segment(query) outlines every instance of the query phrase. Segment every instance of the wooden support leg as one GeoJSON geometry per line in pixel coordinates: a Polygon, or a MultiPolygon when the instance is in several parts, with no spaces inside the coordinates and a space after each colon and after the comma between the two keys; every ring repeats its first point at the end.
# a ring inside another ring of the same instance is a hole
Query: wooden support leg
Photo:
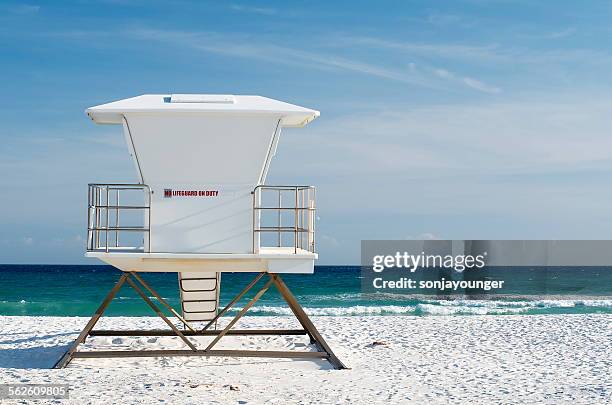
{"type": "Polygon", "coordinates": [[[192,351],[197,351],[197,349],[176,327],[130,278],[130,273],[123,273],[119,280],[107,295],[88,323],[68,350],[58,361],[53,368],[63,368],[67,366],[75,355],[78,346],[83,343],[105,311],[109,304],[114,298],[116,294],[126,281],[130,284],[147,304],[171,327],[174,333],[178,336],[189,346],[192,351]]]}
{"type": "MultiPolygon", "coordinates": [[[[279,288],[276,282],[275,281],[275,285],[281,294],[283,298],[287,303],[292,312],[302,327],[306,330],[307,334],[308,335],[310,340],[310,344],[315,344],[319,350],[324,351],[325,351],[318,343],[314,335],[309,331],[307,326],[303,320],[298,314],[295,310],[293,306],[288,302],[287,301],[284,295],[279,288]]],[[[270,277],[274,280],[273,274],[269,274],[270,277]]]]}
{"type": "Polygon", "coordinates": [[[231,300],[229,304],[225,307],[208,323],[203,327],[202,331],[205,331],[230,309],[232,308],[234,304],[240,300],[263,276],[265,273],[261,272],[236,296],[231,300]]]}
{"type": "MultiPolygon", "coordinates": [[[[268,335],[287,336],[300,336],[307,335],[306,331],[302,329],[231,329],[225,335],[242,336],[264,336],[268,335]]],[[[90,331],[89,336],[172,336],[176,337],[176,334],[171,330],[164,330],[154,329],[152,330],[94,330],[90,331]]],[[[188,330],[183,330],[182,333],[186,336],[215,336],[221,333],[221,330],[212,330],[192,332],[188,330]]]]}
{"type": "Polygon", "coordinates": [[[277,274],[269,274],[272,280],[284,299],[287,303],[298,320],[318,346],[329,355],[328,361],[337,369],[348,369],[335,355],[318,331],[296,299],[281,279],[277,274]]]}
{"type": "Polygon", "coordinates": [[[177,355],[200,356],[275,357],[298,358],[325,358],[337,369],[343,369],[347,368],[335,355],[285,284],[277,274],[269,274],[270,279],[221,332],[205,330],[237,302],[264,276],[262,272],[240,293],[208,324],[200,331],[191,330],[183,333],[172,323],[133,280],[130,276],[134,277],[141,285],[149,291],[187,326],[187,322],[181,317],[151,288],[135,273],[124,273],[108,294],[71,347],[53,367],[58,368],[64,367],[74,358],[122,357],[173,356],[177,355]],[[129,350],[117,351],[92,351],[78,352],[77,347],[90,335],[97,335],[92,330],[120,288],[126,281],[173,331],[99,331],[101,336],[127,335],[132,336],[169,336],[173,334],[179,337],[188,345],[191,350],[169,350],[133,351],[129,350]],[[273,283],[304,329],[300,330],[280,330],[232,331],[231,329],[239,320],[268,290],[273,283]],[[291,334],[307,334],[320,351],[314,352],[227,350],[210,350],[224,335],[243,335],[245,334],[270,334],[274,335],[291,334]],[[184,336],[210,335],[217,335],[205,350],[199,350],[184,336]]]}
{"type": "Polygon", "coordinates": [[[146,295],[131,279],[129,276],[125,279],[136,291],[147,304],[155,311],[158,316],[162,318],[167,325],[170,326],[177,336],[179,336],[193,351],[197,351],[197,349],[182,333],[163,313],[146,295]]]}
{"type": "Polygon", "coordinates": [[[66,353],[60,358],[53,368],[63,368],[68,365],[79,344],[83,343],[85,339],[96,324],[108,306],[128,277],[126,273],[124,273],[116,284],[107,295],[90,320],[66,353]]]}
{"type": "Polygon", "coordinates": [[[160,303],[164,306],[175,316],[182,322],[184,326],[192,332],[196,332],[182,316],[165,300],[136,273],[132,271],[131,275],[154,296],[155,296],[160,303]]]}
{"type": "Polygon", "coordinates": [[[255,296],[251,300],[230,322],[215,338],[208,346],[205,350],[208,351],[224,336],[228,333],[228,332],[238,321],[261,297],[268,290],[272,283],[272,280],[269,280],[255,296]]]}

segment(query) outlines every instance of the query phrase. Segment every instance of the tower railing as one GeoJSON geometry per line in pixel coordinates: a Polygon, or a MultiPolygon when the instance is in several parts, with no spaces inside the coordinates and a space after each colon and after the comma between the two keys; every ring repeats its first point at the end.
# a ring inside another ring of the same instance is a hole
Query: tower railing
{"type": "MultiPolygon", "coordinates": [[[[144,184],[105,184],[95,183],[89,185],[88,196],[87,252],[131,252],[152,253],[151,246],[152,233],[150,228],[152,207],[151,202],[151,188],[144,184]],[[133,223],[129,224],[130,218],[133,223]]],[[[253,190],[252,225],[253,253],[260,253],[261,248],[279,248],[279,252],[288,253],[315,252],[316,190],[311,186],[276,186],[260,185],[253,190]]]]}
{"type": "Polygon", "coordinates": [[[149,186],[144,184],[99,184],[89,184],[88,197],[88,222],[87,251],[96,252],[127,251],[150,252],[151,241],[150,232],[151,200],[151,190],[149,186]],[[142,223],[142,225],[125,225],[120,222],[125,221],[124,216],[131,216],[134,223],[142,223]],[[124,237],[128,233],[142,236],[142,240],[132,238],[125,242],[124,237]]]}
{"type": "Polygon", "coordinates": [[[260,185],[253,190],[253,252],[257,253],[259,249],[267,247],[290,248],[297,254],[299,249],[315,253],[315,219],[316,208],[315,204],[316,194],[315,188],[311,186],[276,186],[260,185]],[[264,234],[270,234],[274,236],[272,243],[262,239],[264,234]]]}

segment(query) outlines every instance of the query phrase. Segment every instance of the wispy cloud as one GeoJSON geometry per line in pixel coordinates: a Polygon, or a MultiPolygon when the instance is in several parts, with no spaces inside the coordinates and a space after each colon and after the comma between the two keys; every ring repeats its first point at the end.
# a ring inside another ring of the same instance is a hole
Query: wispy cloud
{"type": "Polygon", "coordinates": [[[440,13],[431,13],[426,17],[426,21],[430,24],[441,27],[445,27],[458,25],[463,26],[470,26],[474,24],[470,21],[467,21],[466,17],[458,14],[440,13]]]}
{"type": "MultiPolygon", "coordinates": [[[[608,217],[609,208],[605,202],[612,198],[612,192],[601,186],[612,180],[612,125],[608,118],[612,103],[603,97],[592,94],[556,94],[545,99],[533,96],[502,103],[464,103],[424,106],[386,106],[357,114],[353,113],[334,119],[328,117],[308,130],[310,141],[305,144],[299,137],[286,136],[282,154],[275,158],[273,176],[281,172],[286,179],[303,178],[316,184],[327,217],[360,214],[364,218],[376,218],[376,224],[384,222],[386,232],[395,225],[388,217],[405,219],[398,232],[410,222],[411,231],[404,230],[395,237],[429,231],[452,239],[454,234],[465,238],[465,232],[482,237],[514,238],[521,234],[527,225],[542,238],[549,231],[549,238],[575,236],[585,229],[585,218],[596,223],[596,217],[608,217]],[[562,236],[554,233],[561,221],[568,230],[562,236]],[[304,159],[296,167],[295,156],[318,156],[315,160],[304,159]],[[347,196],[360,196],[347,206],[347,196]],[[501,222],[509,226],[503,229],[496,229],[501,222]],[[426,230],[419,226],[425,216],[426,230]]],[[[349,246],[360,239],[357,227],[341,237],[349,246]]]]}
{"type": "Polygon", "coordinates": [[[497,87],[491,86],[479,80],[473,78],[467,77],[463,77],[462,80],[467,86],[480,91],[487,93],[500,93],[501,89],[497,87]]]}
{"type": "Polygon", "coordinates": [[[15,14],[29,14],[38,13],[40,10],[40,6],[38,5],[24,4],[17,4],[19,5],[15,5],[7,7],[9,12],[15,14]]]}
{"type": "MultiPolygon", "coordinates": [[[[612,140],[609,136],[612,126],[607,117],[612,105],[609,101],[594,96],[558,94],[558,100],[548,99],[538,101],[527,99],[503,103],[480,103],[413,107],[385,106],[377,110],[373,105],[370,111],[327,120],[314,130],[312,145],[326,144],[325,150],[317,152],[300,143],[300,153],[307,155],[317,153],[323,160],[331,162],[324,169],[357,177],[387,175],[392,179],[402,174],[427,177],[433,174],[453,177],[463,173],[467,175],[487,174],[492,175],[531,173],[562,173],[571,170],[580,171],[598,169],[612,170],[612,140]],[[342,161],[361,162],[358,166],[344,165],[342,161]],[[341,162],[332,156],[344,156],[341,162]]],[[[321,169],[321,164],[313,164],[307,171],[314,172],[321,169]]],[[[292,146],[294,141],[288,137],[286,143],[292,146]]],[[[291,165],[281,169],[292,171],[291,165]]]]}
{"type": "Polygon", "coordinates": [[[329,41],[328,45],[343,49],[351,48],[379,52],[383,50],[395,51],[400,55],[413,60],[422,67],[428,67],[440,78],[462,83],[463,85],[485,93],[499,93],[513,80],[522,85],[531,80],[538,86],[555,86],[569,84],[574,80],[584,80],[582,73],[593,67],[598,69],[602,66],[612,64],[612,53],[607,48],[555,46],[555,39],[561,39],[575,34],[576,29],[572,27],[558,31],[542,33],[538,35],[522,36],[528,38],[549,39],[551,46],[545,47],[537,47],[515,43],[504,45],[490,41],[475,44],[455,43],[419,43],[394,39],[352,35],[339,36],[329,41]]]}
{"type": "MultiPolygon", "coordinates": [[[[358,73],[372,77],[390,80],[406,84],[435,89],[446,89],[462,86],[481,92],[492,94],[502,92],[499,87],[490,85],[479,79],[451,72],[445,69],[433,68],[425,64],[407,61],[403,64],[395,64],[391,67],[386,64],[374,63],[358,59],[338,56],[324,45],[317,51],[305,50],[287,46],[250,40],[238,35],[230,36],[213,32],[198,32],[162,30],[146,28],[125,30],[122,34],[132,39],[143,40],[151,40],[199,50],[204,52],[265,61],[270,63],[290,65],[313,69],[343,71],[358,73]],[[440,73],[445,71],[446,75],[440,73]]],[[[425,50],[436,49],[427,46],[425,50]]],[[[448,49],[459,51],[451,46],[448,49]]],[[[478,49],[466,47],[465,49],[473,50],[478,49]]],[[[80,32],[74,35],[81,36],[80,32]]]]}
{"type": "MultiPolygon", "coordinates": [[[[589,63],[597,65],[608,63],[612,63],[612,53],[605,49],[601,49],[585,47],[573,48],[534,48],[526,46],[508,45],[492,42],[481,44],[442,43],[419,43],[382,38],[362,36],[339,36],[334,40],[330,39],[329,44],[339,47],[369,47],[373,49],[388,49],[402,52],[409,56],[420,57],[431,59],[435,58],[444,61],[451,61],[467,63],[477,66],[485,64],[495,68],[506,66],[520,60],[522,67],[537,67],[571,63],[589,63]]],[[[537,38],[561,38],[575,34],[573,27],[559,31],[537,35],[537,38]]],[[[535,35],[529,35],[528,38],[535,38],[535,35]]]]}
{"type": "Polygon", "coordinates": [[[340,46],[364,46],[402,51],[411,54],[451,59],[466,59],[471,60],[494,57],[501,46],[496,44],[471,45],[447,43],[418,43],[406,41],[400,41],[375,37],[357,36],[339,36],[335,43],[340,46]]]}
{"type": "Polygon", "coordinates": [[[454,81],[458,81],[464,84],[469,87],[482,92],[495,94],[501,92],[500,88],[488,85],[481,81],[470,77],[464,76],[460,76],[445,69],[438,69],[434,69],[434,73],[440,78],[454,81]]]}
{"type": "Polygon", "coordinates": [[[452,71],[447,68],[434,66],[435,64],[419,61],[415,58],[410,58],[398,63],[394,54],[381,60],[385,61],[392,60],[394,63],[382,62],[379,57],[376,62],[368,61],[372,57],[358,47],[365,46],[396,51],[447,58],[451,60],[485,58],[497,45],[471,46],[447,44],[418,44],[402,43],[366,37],[332,37],[324,41],[315,42],[315,51],[281,44],[268,38],[254,39],[247,35],[202,31],[163,30],[144,27],[98,32],[75,30],[49,34],[73,40],[90,40],[94,35],[108,40],[118,36],[128,41],[154,41],[173,46],[194,49],[202,52],[263,61],[268,63],[295,66],[310,69],[352,72],[368,76],[431,89],[444,90],[453,90],[464,88],[487,94],[495,94],[503,92],[500,86],[492,85],[482,79],[452,71]],[[337,47],[356,48],[350,55],[359,55],[359,57],[338,56],[337,47]]]}
{"type": "MultiPolygon", "coordinates": [[[[124,43],[128,41],[153,41],[167,45],[169,49],[189,48],[205,53],[222,55],[265,62],[269,64],[294,66],[304,69],[355,73],[367,76],[425,88],[453,92],[466,91],[491,95],[506,93],[509,88],[519,89],[522,84],[530,89],[570,85],[584,70],[612,63],[612,53],[602,49],[578,48],[554,48],[536,49],[523,46],[504,46],[494,42],[469,44],[461,43],[418,43],[387,38],[339,34],[322,35],[299,47],[293,46],[291,38],[281,38],[268,34],[256,36],[246,34],[209,31],[187,31],[152,28],[146,26],[97,32],[73,31],[51,34],[90,43],[94,35],[111,40],[121,38],[124,43]]],[[[557,38],[572,34],[573,27],[546,35],[557,38]]]]}
{"type": "MultiPolygon", "coordinates": [[[[398,42],[368,37],[344,37],[339,40],[345,45],[364,46],[394,50],[421,57],[425,57],[429,59],[455,60],[470,60],[474,58],[481,58],[486,57],[498,47],[496,45],[473,46],[449,44],[418,44],[406,42],[398,42]]],[[[488,93],[499,93],[503,90],[497,86],[490,85],[479,79],[453,72],[446,68],[434,67],[429,67],[429,70],[437,77],[461,84],[478,91],[488,93]]]]}
{"type": "Polygon", "coordinates": [[[238,12],[251,13],[270,16],[278,14],[278,12],[276,9],[267,7],[256,7],[238,4],[230,4],[230,9],[238,12]]]}
{"type": "Polygon", "coordinates": [[[570,27],[563,30],[552,32],[548,34],[545,35],[546,38],[552,39],[556,39],[565,38],[575,34],[576,33],[576,29],[572,27],[570,27]]]}
{"type": "Polygon", "coordinates": [[[188,47],[206,52],[260,60],[278,64],[294,65],[323,70],[333,70],[348,71],[409,84],[433,88],[441,87],[432,80],[417,70],[415,64],[407,64],[404,69],[391,68],[354,59],[336,56],[330,53],[306,51],[286,46],[258,43],[253,41],[246,43],[243,38],[229,37],[217,33],[197,32],[168,31],[148,29],[134,29],[124,32],[132,38],[172,43],[176,45],[188,47]]]}

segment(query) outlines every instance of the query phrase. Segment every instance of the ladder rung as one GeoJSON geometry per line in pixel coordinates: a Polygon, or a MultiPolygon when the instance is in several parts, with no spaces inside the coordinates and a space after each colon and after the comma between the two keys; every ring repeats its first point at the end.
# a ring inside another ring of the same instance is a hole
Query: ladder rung
{"type": "Polygon", "coordinates": [[[215,304],[217,300],[215,299],[210,299],[208,300],[182,300],[182,302],[215,302],[215,304]]]}
{"type": "Polygon", "coordinates": [[[179,273],[179,288],[181,292],[181,308],[185,319],[196,322],[207,321],[214,318],[212,317],[218,313],[219,276],[217,273],[202,273],[188,272],[188,274],[179,273]]]}

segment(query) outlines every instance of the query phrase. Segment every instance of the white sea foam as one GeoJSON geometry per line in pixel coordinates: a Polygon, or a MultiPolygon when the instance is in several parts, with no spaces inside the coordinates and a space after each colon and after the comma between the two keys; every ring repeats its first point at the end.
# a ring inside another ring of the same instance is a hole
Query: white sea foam
{"type": "MultiPolygon", "coordinates": [[[[425,300],[415,305],[408,305],[404,306],[398,305],[359,305],[343,307],[306,307],[305,311],[310,315],[321,316],[347,316],[370,315],[454,315],[497,315],[526,313],[533,310],[543,310],[555,308],[591,307],[598,308],[612,308],[612,300],[551,300],[517,301],[469,300],[425,300]]],[[[291,309],[283,306],[262,305],[252,308],[249,312],[268,315],[292,315],[291,309]]]]}
{"type": "Polygon", "coordinates": [[[417,304],[416,308],[418,313],[425,315],[490,315],[513,314],[519,314],[528,311],[530,308],[501,308],[493,306],[474,306],[452,305],[417,304]]]}
{"type": "Polygon", "coordinates": [[[612,300],[575,300],[576,304],[579,305],[587,306],[592,307],[599,307],[612,308],[612,300]]]}
{"type": "MultiPolygon", "coordinates": [[[[399,306],[390,305],[386,306],[360,306],[338,307],[323,307],[319,308],[307,307],[303,309],[310,315],[319,316],[350,316],[361,315],[406,314],[414,313],[416,307],[404,306],[399,306]]],[[[268,306],[260,306],[250,309],[250,312],[257,313],[261,313],[269,315],[293,315],[290,309],[286,307],[268,306]]]]}
{"type": "Polygon", "coordinates": [[[341,294],[325,295],[308,295],[298,296],[298,299],[303,300],[307,300],[311,302],[316,301],[342,300],[355,300],[360,299],[364,297],[364,295],[360,293],[339,293],[341,294]]]}

